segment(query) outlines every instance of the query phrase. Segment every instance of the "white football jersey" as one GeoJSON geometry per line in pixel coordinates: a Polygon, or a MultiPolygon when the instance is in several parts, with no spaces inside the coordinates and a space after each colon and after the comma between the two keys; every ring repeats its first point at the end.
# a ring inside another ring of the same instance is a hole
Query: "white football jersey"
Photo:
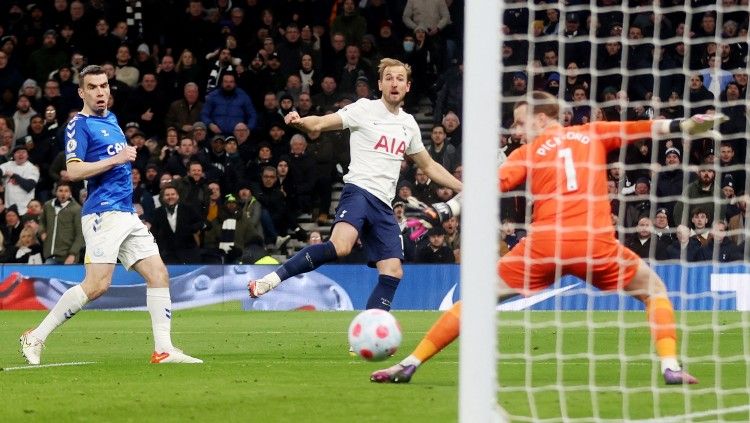
{"type": "Polygon", "coordinates": [[[369,192],[390,206],[395,194],[401,166],[405,154],[412,155],[424,150],[419,127],[413,116],[400,109],[397,115],[390,113],[381,99],[371,100],[364,98],[337,111],[342,120],[344,129],[350,129],[350,150],[351,160],[348,173],[343,178],[344,182],[353,184],[369,192]]]}

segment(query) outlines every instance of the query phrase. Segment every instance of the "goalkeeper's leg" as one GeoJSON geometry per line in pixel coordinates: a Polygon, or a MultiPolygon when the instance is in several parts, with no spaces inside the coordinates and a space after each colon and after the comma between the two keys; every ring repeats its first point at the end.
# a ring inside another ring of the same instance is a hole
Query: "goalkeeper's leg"
{"type": "MultiPolygon", "coordinates": [[[[460,317],[462,302],[458,300],[450,309],[443,313],[428,331],[412,353],[397,364],[386,369],[379,370],[371,374],[371,381],[382,383],[388,382],[399,383],[408,383],[419,366],[434,356],[450,344],[459,336],[460,328],[460,317]]],[[[501,300],[517,295],[517,291],[508,286],[501,280],[498,295],[501,300]]]]}
{"type": "Polygon", "coordinates": [[[667,295],[667,290],[662,280],[646,263],[641,260],[632,281],[624,288],[627,293],[644,302],[653,340],[656,350],[661,362],[661,370],[667,384],[698,384],[698,380],[683,370],[677,360],[677,337],[673,306],[667,295]]]}

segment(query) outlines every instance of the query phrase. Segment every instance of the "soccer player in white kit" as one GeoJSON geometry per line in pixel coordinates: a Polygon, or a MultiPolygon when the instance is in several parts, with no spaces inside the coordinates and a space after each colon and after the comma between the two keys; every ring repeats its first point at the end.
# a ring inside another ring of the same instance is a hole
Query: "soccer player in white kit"
{"type": "Polygon", "coordinates": [[[295,110],[285,116],[285,123],[308,133],[335,130],[350,129],[351,162],[348,173],[344,177],[345,184],[334,219],[334,225],[329,241],[304,248],[275,271],[259,279],[250,281],[248,287],[251,297],[256,298],[275,288],[280,282],[290,277],[313,270],[321,265],[349,254],[359,238],[367,253],[369,263],[377,268],[380,277],[364,308],[389,310],[398,284],[402,277],[403,246],[398,225],[391,204],[395,196],[401,163],[407,155],[438,185],[449,187],[458,193],[462,188],[462,183],[431,158],[424,147],[418,125],[412,116],[401,109],[401,105],[410,88],[411,68],[398,60],[385,58],[380,61],[378,86],[383,95],[377,100],[361,99],[330,115],[301,117],[295,110]]]}
{"type": "Polygon", "coordinates": [[[52,331],[75,315],[87,303],[103,295],[109,288],[118,258],[127,269],[134,268],[146,281],[147,307],[151,316],[155,347],[151,363],[202,363],[202,360],[187,355],[171,344],[171,299],[169,291],[169,276],[153,237],[136,215],[132,202],[131,162],[136,159],[136,149],[128,144],[115,116],[107,108],[110,91],[107,76],[101,67],[93,65],[85,68],[80,74],[79,96],[83,99],[83,109],[65,127],[67,174],[74,181],[88,179],[88,197],[82,208],[82,228],[86,246],[85,261],[85,279],[65,292],[39,326],[22,334],[20,341],[22,354],[30,364],[40,364],[43,343],[52,331]]]}

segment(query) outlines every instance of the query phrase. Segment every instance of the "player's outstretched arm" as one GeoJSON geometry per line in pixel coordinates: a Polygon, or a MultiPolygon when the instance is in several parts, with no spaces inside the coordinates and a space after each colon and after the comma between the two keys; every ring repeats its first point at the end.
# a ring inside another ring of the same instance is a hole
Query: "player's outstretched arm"
{"type": "Polygon", "coordinates": [[[285,116],[284,119],[285,123],[306,133],[315,132],[319,132],[343,129],[343,122],[341,117],[336,113],[334,113],[322,116],[309,116],[302,118],[296,111],[292,111],[285,116]]]}
{"type": "Polygon", "coordinates": [[[715,125],[719,125],[729,120],[728,116],[721,113],[713,114],[697,114],[685,119],[662,120],[655,122],[655,129],[658,134],[665,135],[675,133],[685,133],[690,135],[694,135],[704,133],[713,130],[715,125]]]}
{"type": "Polygon", "coordinates": [[[120,164],[134,161],[137,155],[135,147],[131,146],[126,146],[114,156],[95,162],[71,161],[67,163],[67,172],[71,180],[78,181],[95,176],[107,171],[120,164]]]}

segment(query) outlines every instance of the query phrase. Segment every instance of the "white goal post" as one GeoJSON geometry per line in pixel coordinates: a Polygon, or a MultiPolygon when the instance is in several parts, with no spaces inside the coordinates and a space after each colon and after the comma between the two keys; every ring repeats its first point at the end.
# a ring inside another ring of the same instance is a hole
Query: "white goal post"
{"type": "Polygon", "coordinates": [[[459,364],[459,421],[464,423],[505,421],[497,400],[497,374],[496,285],[497,236],[499,227],[498,218],[497,156],[500,125],[500,0],[467,0],[465,6],[463,135],[464,145],[472,148],[463,148],[463,162],[471,165],[463,167],[464,193],[463,197],[461,289],[462,306],[459,364]]]}

